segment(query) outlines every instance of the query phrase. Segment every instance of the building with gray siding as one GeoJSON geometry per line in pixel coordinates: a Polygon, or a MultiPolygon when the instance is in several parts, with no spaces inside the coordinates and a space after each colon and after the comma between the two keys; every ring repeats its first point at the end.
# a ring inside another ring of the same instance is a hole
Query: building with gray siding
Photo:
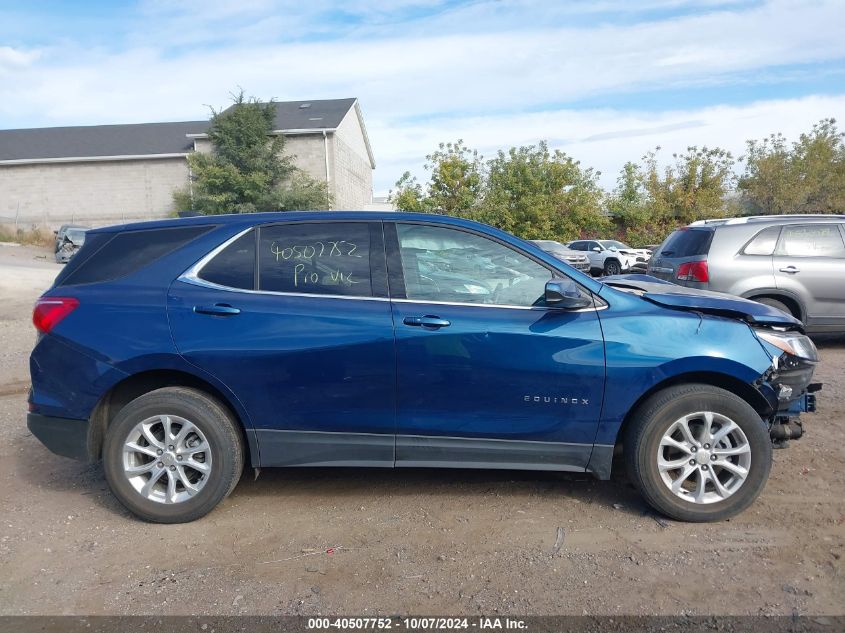
{"type": "MultiPolygon", "coordinates": [[[[0,130],[0,223],[57,225],[68,221],[96,225],[168,216],[175,211],[171,194],[189,183],[189,171],[186,156],[193,151],[212,151],[207,134],[208,121],[178,122],[0,130]]],[[[334,209],[367,209],[372,203],[372,174],[375,162],[358,100],[348,99],[283,102],[276,103],[276,118],[273,133],[286,136],[285,152],[294,157],[295,164],[315,179],[326,182],[334,200],[334,209]]]]}

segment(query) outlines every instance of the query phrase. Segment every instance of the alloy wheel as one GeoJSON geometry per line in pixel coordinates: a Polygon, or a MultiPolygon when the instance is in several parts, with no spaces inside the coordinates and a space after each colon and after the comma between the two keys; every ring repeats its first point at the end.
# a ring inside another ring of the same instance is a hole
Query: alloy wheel
{"type": "Polygon", "coordinates": [[[123,452],[123,472],[135,490],[145,498],[159,503],[172,504],[184,502],[199,493],[208,481],[212,466],[211,448],[205,436],[199,428],[187,419],[172,415],[159,415],[146,419],[135,425],[124,441],[123,452]]]}
{"type": "Polygon", "coordinates": [[[722,501],[737,492],[747,479],[751,463],[751,447],[745,434],[735,422],[726,416],[712,411],[703,411],[686,415],[673,422],[662,436],[657,453],[657,464],[661,479],[670,491],[679,498],[698,504],[709,504],[722,501]]]}

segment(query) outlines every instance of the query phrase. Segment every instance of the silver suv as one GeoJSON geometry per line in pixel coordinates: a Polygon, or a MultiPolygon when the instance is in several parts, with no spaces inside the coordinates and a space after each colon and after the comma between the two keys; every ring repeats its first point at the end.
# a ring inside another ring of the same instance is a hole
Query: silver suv
{"type": "Polygon", "coordinates": [[[724,292],[751,299],[776,307],[802,320],[810,332],[845,332],[845,215],[779,215],[699,221],[672,233],[655,252],[648,266],[648,274],[685,286],[724,292]]]}
{"type": "Polygon", "coordinates": [[[530,240],[544,251],[552,255],[558,259],[568,264],[581,272],[588,274],[590,273],[590,261],[586,254],[570,249],[559,242],[551,240],[530,240]]]}

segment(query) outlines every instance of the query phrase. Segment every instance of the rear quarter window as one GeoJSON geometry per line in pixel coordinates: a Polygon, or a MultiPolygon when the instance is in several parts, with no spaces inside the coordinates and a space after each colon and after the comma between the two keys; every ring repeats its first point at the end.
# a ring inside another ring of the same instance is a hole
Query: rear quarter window
{"type": "Polygon", "coordinates": [[[63,286],[96,283],[112,280],[132,274],[143,267],[183,246],[189,242],[212,229],[213,226],[181,227],[127,231],[119,233],[94,233],[88,235],[83,246],[56,279],[55,286],[63,286]]]}
{"type": "Polygon", "coordinates": [[[768,227],[761,231],[749,241],[743,249],[741,254],[748,255],[755,255],[768,256],[773,255],[781,229],[778,225],[777,227],[768,227]]]}
{"type": "Polygon", "coordinates": [[[227,246],[204,266],[197,276],[201,279],[214,284],[230,288],[250,290],[254,288],[255,274],[255,231],[254,228],[227,246]]]}

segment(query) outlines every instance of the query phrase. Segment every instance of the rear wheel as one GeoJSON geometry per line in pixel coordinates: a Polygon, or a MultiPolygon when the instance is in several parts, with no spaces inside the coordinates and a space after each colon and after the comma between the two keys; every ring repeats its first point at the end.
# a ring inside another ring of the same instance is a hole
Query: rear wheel
{"type": "Polygon", "coordinates": [[[768,297],[761,297],[753,299],[762,304],[770,306],[778,309],[789,315],[794,316],[797,318],[800,318],[800,316],[794,314],[790,308],[783,302],[774,298],[768,297]]]}
{"type": "Polygon", "coordinates": [[[762,491],[770,472],[772,460],[772,445],[765,423],[749,404],[731,392],[707,385],[690,384],[668,388],[649,398],[636,412],[624,439],[625,460],[629,475],[648,503],[666,515],[679,520],[699,522],[721,520],[735,515],[748,507],[762,491]]]}
{"type": "Polygon", "coordinates": [[[120,411],[108,429],[103,448],[105,476],[111,489],[124,506],[140,517],[153,522],[175,523],[192,521],[208,513],[234,489],[243,467],[243,450],[239,430],[227,409],[214,399],[195,389],[175,387],[155,390],[132,401],[120,411]]]}

